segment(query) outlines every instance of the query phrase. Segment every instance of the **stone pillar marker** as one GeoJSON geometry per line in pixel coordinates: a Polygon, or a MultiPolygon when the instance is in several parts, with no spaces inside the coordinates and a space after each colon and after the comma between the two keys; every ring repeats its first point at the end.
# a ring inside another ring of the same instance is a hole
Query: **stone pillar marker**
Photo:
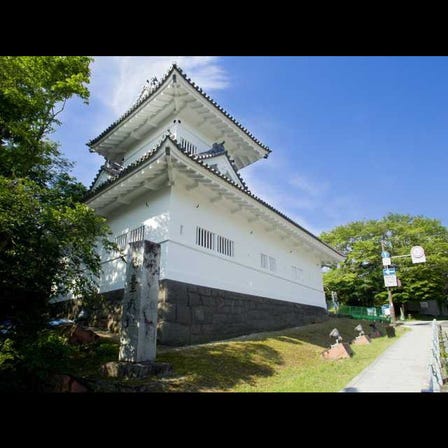
{"type": "Polygon", "coordinates": [[[126,277],[123,301],[123,310],[121,322],[119,361],[134,363],[139,362],[154,361],[156,357],[157,333],[157,325],[159,281],[160,245],[145,240],[130,243],[127,260],[126,277]]]}
{"type": "Polygon", "coordinates": [[[156,354],[157,336],[158,298],[159,293],[160,245],[149,241],[144,240],[130,243],[128,252],[121,324],[119,357],[119,361],[106,363],[102,367],[102,371],[106,376],[128,378],[144,378],[150,375],[169,373],[171,369],[170,365],[166,363],[155,362],[156,354]]]}

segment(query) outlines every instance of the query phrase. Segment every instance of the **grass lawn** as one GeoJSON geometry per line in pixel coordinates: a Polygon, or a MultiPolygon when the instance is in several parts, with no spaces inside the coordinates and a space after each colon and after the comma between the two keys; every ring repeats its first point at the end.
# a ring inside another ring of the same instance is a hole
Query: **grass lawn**
{"type": "MultiPolygon", "coordinates": [[[[340,390],[397,339],[384,337],[373,339],[371,345],[359,346],[351,345],[354,355],[350,359],[331,361],[322,359],[320,353],[332,343],[328,335],[332,328],[337,327],[347,343],[355,336],[354,328],[360,321],[367,332],[369,322],[339,318],[333,318],[326,322],[283,331],[258,334],[225,342],[213,343],[189,348],[159,350],[157,360],[167,362],[173,366],[174,374],[170,377],[150,382],[155,386],[155,390],[174,391],[224,391],[247,392],[336,392],[340,390]]],[[[396,333],[398,337],[408,330],[397,326],[396,333]]]]}
{"type": "MultiPolygon", "coordinates": [[[[158,347],[157,361],[168,362],[173,366],[173,373],[166,377],[141,380],[120,380],[123,385],[144,386],[147,391],[186,392],[210,392],[337,392],[374,360],[397,339],[384,337],[373,339],[370,345],[361,346],[351,345],[354,354],[352,358],[334,361],[324,360],[320,355],[332,342],[328,335],[332,328],[337,327],[346,343],[355,337],[354,327],[361,322],[366,332],[370,322],[344,318],[330,318],[327,322],[274,332],[261,333],[226,341],[181,348],[158,347]]],[[[86,354],[77,360],[78,368],[73,373],[90,376],[97,376],[99,365],[105,362],[117,360],[118,346],[116,342],[102,340],[93,357],[86,354]]],[[[396,327],[397,338],[408,330],[402,327],[396,327]]],[[[378,328],[385,328],[380,323],[378,328]]],[[[107,382],[116,381],[108,378],[107,382]]]]}

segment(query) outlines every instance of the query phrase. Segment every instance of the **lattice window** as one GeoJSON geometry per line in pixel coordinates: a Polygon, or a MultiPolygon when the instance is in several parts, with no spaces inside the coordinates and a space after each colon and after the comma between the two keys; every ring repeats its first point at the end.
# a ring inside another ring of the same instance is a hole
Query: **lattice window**
{"type": "Polygon", "coordinates": [[[121,251],[125,250],[127,243],[127,233],[115,237],[115,242],[119,247],[121,251]]]}
{"type": "Polygon", "coordinates": [[[215,241],[216,237],[215,233],[212,232],[197,226],[196,231],[196,244],[200,246],[208,249],[213,250],[215,249],[215,241]]]}
{"type": "Polygon", "coordinates": [[[295,280],[302,281],[303,279],[303,269],[299,268],[295,266],[291,266],[292,278],[295,280]]]}
{"type": "Polygon", "coordinates": [[[183,137],[180,138],[180,143],[181,147],[189,153],[192,154],[197,154],[198,150],[197,146],[193,144],[187,140],[183,137]]]}
{"type": "Polygon", "coordinates": [[[130,231],[129,234],[129,243],[133,242],[140,241],[144,240],[145,234],[145,226],[143,225],[139,227],[130,231]]]}
{"type": "Polygon", "coordinates": [[[232,257],[234,256],[234,242],[231,240],[227,238],[217,235],[217,251],[222,254],[225,255],[232,257]]]}
{"type": "Polygon", "coordinates": [[[272,272],[276,272],[277,270],[277,266],[276,259],[273,257],[269,257],[269,267],[272,272]]]}
{"type": "Polygon", "coordinates": [[[259,255],[261,255],[260,260],[260,264],[262,268],[267,269],[268,267],[268,256],[262,253],[259,255]]]}
{"type": "Polygon", "coordinates": [[[197,226],[196,229],[196,244],[202,247],[215,251],[219,253],[230,257],[234,257],[235,244],[234,241],[220,235],[218,235],[210,231],[197,226]]]}

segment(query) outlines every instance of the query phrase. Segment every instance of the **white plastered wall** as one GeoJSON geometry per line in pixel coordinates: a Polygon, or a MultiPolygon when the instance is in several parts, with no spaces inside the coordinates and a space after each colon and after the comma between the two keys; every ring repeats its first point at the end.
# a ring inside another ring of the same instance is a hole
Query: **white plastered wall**
{"type": "MultiPolygon", "coordinates": [[[[113,236],[118,236],[142,225],[146,225],[146,238],[157,243],[161,243],[161,264],[160,268],[161,278],[164,278],[166,269],[167,247],[165,243],[168,237],[168,230],[170,218],[169,208],[170,196],[170,189],[167,187],[161,190],[155,191],[144,190],[141,196],[139,196],[129,205],[123,205],[113,211],[108,217],[108,223],[113,233],[113,236]]],[[[103,265],[103,272],[100,281],[100,292],[105,292],[122,288],[124,287],[126,264],[119,259],[108,261],[117,256],[113,254],[102,255],[103,265]]]]}
{"type": "Polygon", "coordinates": [[[170,236],[167,245],[168,256],[165,268],[165,278],[210,287],[322,307],[326,309],[320,262],[314,257],[298,249],[293,249],[287,239],[282,240],[274,231],[268,232],[263,228],[268,226],[260,221],[250,223],[239,213],[231,214],[228,207],[223,207],[223,202],[211,203],[208,196],[200,187],[188,192],[180,181],[176,181],[171,197],[170,206],[170,236]],[[196,225],[235,241],[235,257],[228,257],[196,245],[196,225]],[[276,272],[261,268],[260,261],[261,253],[275,258],[277,266],[276,272]],[[293,278],[292,265],[303,270],[303,280],[298,280],[293,278]]]}

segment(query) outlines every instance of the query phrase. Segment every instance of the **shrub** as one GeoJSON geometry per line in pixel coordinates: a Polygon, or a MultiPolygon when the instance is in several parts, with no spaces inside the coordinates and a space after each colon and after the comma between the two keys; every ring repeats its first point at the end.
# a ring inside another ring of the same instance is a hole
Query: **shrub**
{"type": "Polygon", "coordinates": [[[63,373],[68,369],[70,358],[74,353],[75,349],[68,344],[66,337],[59,335],[52,330],[42,330],[35,341],[25,346],[22,353],[23,359],[23,366],[31,375],[43,380],[47,379],[51,375],[57,373],[63,373]]]}

